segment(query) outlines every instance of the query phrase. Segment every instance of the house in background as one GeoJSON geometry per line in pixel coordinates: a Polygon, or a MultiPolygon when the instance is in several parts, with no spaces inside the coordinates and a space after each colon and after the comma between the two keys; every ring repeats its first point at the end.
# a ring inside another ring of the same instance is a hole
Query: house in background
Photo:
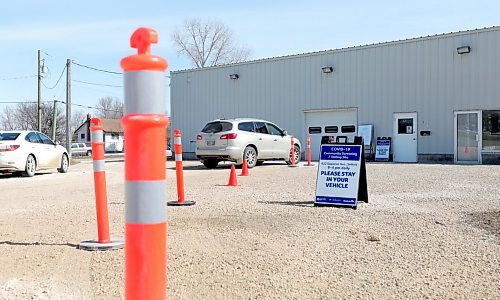
{"type": "MultiPolygon", "coordinates": [[[[124,147],[124,132],[123,128],[120,123],[120,119],[101,119],[101,125],[103,128],[103,134],[106,152],[122,152],[124,147]]],[[[89,113],[85,122],[78,127],[78,128],[74,133],[73,142],[82,143],[90,143],[90,121],[91,117],[89,113]]]]}

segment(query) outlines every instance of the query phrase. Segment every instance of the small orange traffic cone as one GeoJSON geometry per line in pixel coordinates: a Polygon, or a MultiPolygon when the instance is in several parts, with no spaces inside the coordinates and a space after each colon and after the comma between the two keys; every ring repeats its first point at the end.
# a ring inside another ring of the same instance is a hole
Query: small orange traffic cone
{"type": "Polygon", "coordinates": [[[249,174],[246,160],[244,158],[243,162],[242,171],[240,175],[241,176],[247,176],[251,175],[249,174]]]}
{"type": "Polygon", "coordinates": [[[236,174],[235,167],[233,164],[231,167],[231,171],[229,181],[227,185],[225,186],[237,186],[237,179],[236,174]]]}
{"type": "Polygon", "coordinates": [[[469,154],[470,152],[468,145],[466,145],[464,151],[465,154],[469,154]]]}

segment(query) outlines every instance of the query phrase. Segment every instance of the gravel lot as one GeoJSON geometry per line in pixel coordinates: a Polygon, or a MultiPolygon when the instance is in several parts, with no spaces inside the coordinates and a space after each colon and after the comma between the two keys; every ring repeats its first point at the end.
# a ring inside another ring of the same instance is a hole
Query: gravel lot
{"type": "MultiPolygon", "coordinates": [[[[360,203],[357,210],[312,206],[317,169],[309,167],[289,168],[281,163],[269,164],[250,170],[251,177],[238,177],[240,187],[225,187],[229,173],[228,165],[212,170],[205,169],[197,162],[185,162],[186,199],[198,202],[193,207],[169,207],[168,258],[168,299],[338,299],[343,298],[384,299],[399,298],[466,299],[500,299],[500,166],[473,166],[406,164],[367,164],[370,203],[360,203]]],[[[0,176],[0,299],[123,299],[123,271],[124,251],[90,252],[75,249],[80,241],[97,238],[93,190],[92,164],[86,160],[71,167],[68,174],[46,173],[30,178],[0,176]]],[[[123,162],[108,162],[107,171],[110,229],[113,236],[124,237],[124,199],[123,162]]],[[[168,200],[176,199],[174,163],[168,161],[168,200]]]]}

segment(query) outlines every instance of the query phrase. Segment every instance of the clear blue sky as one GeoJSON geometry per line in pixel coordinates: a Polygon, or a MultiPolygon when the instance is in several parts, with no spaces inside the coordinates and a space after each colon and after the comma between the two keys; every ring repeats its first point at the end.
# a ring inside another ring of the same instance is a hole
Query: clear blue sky
{"type": "MultiPolygon", "coordinates": [[[[224,0],[202,1],[94,1],[21,0],[3,2],[0,12],[0,101],[37,101],[36,77],[8,80],[4,79],[37,75],[37,49],[43,50],[43,58],[49,71],[43,80],[48,87],[52,87],[56,82],[68,58],[85,65],[120,72],[119,61],[125,56],[134,53],[129,47],[129,36],[137,27],[148,26],[158,30],[161,44],[154,46],[152,52],[169,60],[169,71],[191,68],[190,62],[186,58],[178,56],[171,43],[170,36],[174,28],[190,17],[214,18],[220,20],[232,29],[237,40],[247,45],[252,51],[251,59],[256,59],[324,50],[471,29],[500,25],[500,0],[478,0],[474,1],[452,0],[435,1],[355,0],[290,1],[278,0],[230,1],[224,0]]],[[[92,106],[102,97],[113,96],[123,100],[122,88],[95,86],[74,82],[72,86],[72,98],[74,103],[92,106]]],[[[76,80],[116,86],[122,86],[121,76],[92,71],[73,65],[72,78],[76,80]]],[[[42,88],[43,101],[65,100],[65,76],[55,89],[42,88]]],[[[165,101],[169,102],[168,81],[165,101]]],[[[0,114],[5,105],[0,103],[0,114]]]]}

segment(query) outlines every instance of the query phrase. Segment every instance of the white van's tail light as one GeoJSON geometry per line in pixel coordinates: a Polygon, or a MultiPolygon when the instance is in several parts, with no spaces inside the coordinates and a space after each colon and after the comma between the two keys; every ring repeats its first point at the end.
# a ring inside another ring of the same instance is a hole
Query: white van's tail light
{"type": "Polygon", "coordinates": [[[0,152],[2,152],[13,151],[19,148],[21,146],[19,145],[3,145],[5,146],[0,146],[0,152]]]}
{"type": "Polygon", "coordinates": [[[197,140],[201,140],[204,138],[200,135],[197,135],[197,140]]]}
{"type": "Polygon", "coordinates": [[[237,135],[236,133],[231,133],[229,134],[225,134],[220,137],[220,139],[236,139],[237,135]]]}

